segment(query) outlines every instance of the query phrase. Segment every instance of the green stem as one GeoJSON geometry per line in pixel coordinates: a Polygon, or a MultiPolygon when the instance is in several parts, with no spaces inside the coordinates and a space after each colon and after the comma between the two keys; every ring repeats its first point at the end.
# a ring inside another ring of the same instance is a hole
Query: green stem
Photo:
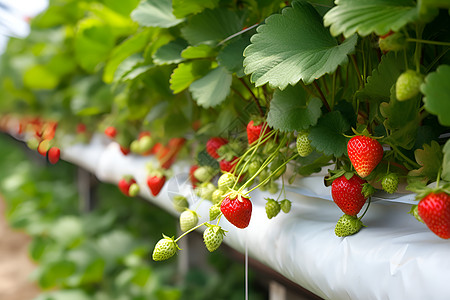
{"type": "Polygon", "coordinates": [[[335,100],[336,84],[337,75],[335,74],[338,72],[334,72],[332,76],[332,86],[331,103],[330,108],[333,109],[334,109],[335,100]]]}
{"type": "MultiPolygon", "coordinates": [[[[420,73],[420,61],[421,55],[422,43],[416,42],[416,46],[414,55],[415,59],[416,71],[418,73],[420,73]]],[[[418,39],[416,40],[421,40],[421,38],[424,26],[420,24],[417,24],[416,27],[416,35],[418,39]]]]}
{"type": "Polygon", "coordinates": [[[450,46],[450,42],[445,42],[435,41],[419,39],[411,38],[407,38],[406,41],[409,42],[414,42],[418,43],[427,44],[443,46],[450,46]]]}
{"type": "Polygon", "coordinates": [[[440,180],[442,169],[442,164],[439,168],[437,177],[436,182],[436,188],[440,187],[439,186],[440,180]]]}
{"type": "Polygon", "coordinates": [[[207,224],[207,222],[204,222],[196,226],[185,232],[175,240],[175,243],[183,237],[189,233],[201,227],[201,226],[205,226],[203,225],[207,224]]]}
{"type": "Polygon", "coordinates": [[[319,93],[321,99],[324,105],[327,109],[330,113],[331,111],[331,109],[326,99],[325,95],[324,95],[316,81],[313,81],[313,84],[316,89],[319,93]]]}
{"type": "Polygon", "coordinates": [[[420,168],[420,165],[417,163],[413,161],[405,155],[395,146],[391,144],[389,144],[392,149],[398,154],[406,161],[410,164],[418,168],[420,168]]]}
{"type": "Polygon", "coordinates": [[[360,220],[362,219],[368,210],[369,207],[371,203],[371,197],[369,197],[368,202],[368,204],[366,208],[365,209],[365,210],[361,216],[362,217],[357,218],[360,220]]]}
{"type": "Polygon", "coordinates": [[[361,75],[360,71],[357,64],[356,57],[355,55],[350,55],[352,63],[354,67],[358,77],[358,82],[359,80],[360,87],[364,87],[364,83],[362,78],[361,75]]]}

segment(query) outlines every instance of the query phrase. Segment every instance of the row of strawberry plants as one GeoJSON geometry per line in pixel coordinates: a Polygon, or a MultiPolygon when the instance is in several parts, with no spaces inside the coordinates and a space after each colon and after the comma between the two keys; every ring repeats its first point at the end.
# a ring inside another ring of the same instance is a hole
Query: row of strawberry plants
{"type": "MultiPolygon", "coordinates": [[[[19,128],[28,134],[31,146],[44,154],[59,137],[45,138],[45,127],[55,120],[62,135],[76,132],[80,139],[88,139],[96,131],[103,132],[120,145],[123,154],[156,155],[160,165],[149,166],[148,186],[156,197],[170,174],[169,169],[177,157],[192,160],[192,180],[198,196],[211,201],[211,220],[217,219],[217,224],[197,224],[195,212],[187,207],[182,194],[175,200],[181,211],[181,222],[186,233],[205,225],[205,241],[208,249],[216,249],[225,235],[219,224],[222,215],[240,229],[248,226],[252,213],[251,191],[258,188],[269,190],[275,197],[267,199],[267,213],[269,220],[281,211],[289,212],[290,201],[283,196],[285,181],[292,182],[298,176],[308,176],[329,167],[326,184],[332,186],[332,197],[344,214],[335,227],[336,236],[352,235],[362,229],[360,210],[375,192],[383,190],[388,193],[409,190],[418,194],[418,206],[413,206],[411,212],[441,238],[450,238],[450,221],[446,216],[450,208],[449,186],[445,182],[450,180],[448,129],[450,124],[449,91],[446,80],[450,75],[449,52],[448,4],[436,1],[424,3],[404,0],[387,3],[383,0],[363,1],[351,0],[333,1],[247,1],[227,0],[197,1],[161,0],[130,1],[107,0],[87,2],[69,1],[57,5],[51,2],[48,10],[32,21],[33,32],[27,40],[11,40],[3,60],[2,95],[6,100],[2,106],[4,112],[15,113],[25,110],[30,117],[20,119],[19,128]],[[286,172],[288,163],[294,171],[286,172]]],[[[178,248],[177,243],[178,239],[165,237],[155,247],[154,258],[158,260],[170,257],[178,248]]],[[[139,193],[131,178],[124,178],[120,188],[130,197],[139,193]]]]}

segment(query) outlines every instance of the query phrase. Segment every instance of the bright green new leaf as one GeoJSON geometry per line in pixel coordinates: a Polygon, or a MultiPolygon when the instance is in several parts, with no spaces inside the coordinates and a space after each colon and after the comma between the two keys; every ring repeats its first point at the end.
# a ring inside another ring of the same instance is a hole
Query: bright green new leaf
{"type": "Polygon", "coordinates": [[[152,57],[155,64],[160,65],[180,63],[184,60],[181,54],[184,49],[188,46],[187,42],[184,40],[179,38],[164,45],[156,50],[152,57]]]}
{"type": "Polygon", "coordinates": [[[199,106],[206,108],[216,106],[223,102],[229,94],[232,80],[232,76],[225,68],[221,67],[217,67],[211,71],[205,76],[197,80],[190,85],[189,90],[199,106]]]}
{"type": "Polygon", "coordinates": [[[437,178],[438,172],[442,164],[443,156],[440,145],[436,141],[432,141],[430,145],[425,144],[422,149],[418,149],[414,152],[417,163],[421,166],[419,169],[410,171],[408,175],[413,176],[423,176],[429,180],[433,181],[437,178]]]}
{"type": "Polygon", "coordinates": [[[327,73],[333,73],[339,65],[347,64],[348,59],[347,55],[354,51],[357,40],[357,36],[352,36],[339,45],[322,23],[322,19],[315,9],[308,3],[304,1],[293,1],[291,7],[283,9],[282,14],[272,15],[266,19],[265,23],[257,28],[258,33],[252,36],[251,40],[252,44],[247,47],[244,52],[244,58],[245,74],[251,74],[251,79],[257,87],[268,83],[273,87],[284,89],[289,84],[294,85],[302,79],[306,85],[327,73]]]}
{"type": "Polygon", "coordinates": [[[172,0],[147,0],[140,3],[138,7],[131,13],[131,18],[142,26],[151,27],[169,28],[175,26],[184,21],[183,19],[179,19],[174,16],[172,12],[172,0]]]}
{"type": "Polygon", "coordinates": [[[180,92],[184,90],[189,87],[191,83],[205,75],[209,72],[211,63],[210,61],[201,60],[191,61],[184,63],[180,63],[176,69],[173,72],[170,79],[170,88],[175,94],[180,92]]]}
{"type": "Polygon", "coordinates": [[[250,43],[250,35],[245,35],[238,38],[234,38],[229,44],[222,49],[217,57],[219,64],[224,67],[230,72],[235,73],[239,78],[244,76],[243,64],[244,58],[243,54],[244,50],[250,43]]]}
{"type": "Polygon", "coordinates": [[[316,126],[310,129],[310,133],[308,137],[311,141],[311,145],[319,151],[327,155],[334,155],[335,157],[339,157],[345,154],[347,150],[347,146],[348,138],[343,135],[346,131],[350,130],[350,126],[344,117],[337,111],[333,111],[320,118],[316,126]]]}
{"type": "Polygon", "coordinates": [[[219,1],[220,0],[172,0],[173,12],[174,15],[178,18],[182,18],[188,15],[192,14],[196,14],[202,12],[205,8],[213,9],[218,5],[219,1]]]}
{"type": "Polygon", "coordinates": [[[208,9],[199,14],[190,17],[186,26],[181,29],[182,35],[191,45],[206,44],[214,46],[215,45],[222,40],[240,31],[242,27],[242,21],[236,13],[236,12],[220,8],[212,10],[208,9]]]}
{"type": "Polygon", "coordinates": [[[97,2],[93,2],[89,3],[81,2],[80,5],[82,7],[87,11],[91,12],[105,24],[110,27],[112,32],[113,32],[114,36],[126,36],[130,35],[135,32],[135,31],[138,26],[139,25],[132,21],[128,15],[126,16],[116,12],[113,10],[102,4],[97,2]]]}
{"type": "Polygon", "coordinates": [[[23,76],[23,81],[25,86],[31,89],[40,90],[44,89],[48,90],[53,89],[59,84],[59,77],[50,70],[45,66],[41,65],[35,65],[28,69],[27,69],[23,76]]]}
{"type": "Polygon", "coordinates": [[[95,72],[98,65],[106,60],[115,43],[115,39],[113,35],[110,27],[103,24],[100,20],[94,19],[85,19],[78,24],[78,30],[76,33],[74,43],[75,53],[75,57],[78,64],[89,73],[95,72]]]}
{"type": "Polygon", "coordinates": [[[133,54],[142,51],[148,42],[149,36],[149,31],[145,30],[127,39],[118,46],[114,48],[108,61],[105,67],[103,74],[103,81],[106,83],[111,83],[114,78],[114,74],[121,62],[133,54]]]}
{"type": "Polygon", "coordinates": [[[299,85],[293,86],[288,86],[284,91],[276,90],[272,99],[267,119],[268,124],[275,129],[285,132],[297,130],[298,131],[306,129],[317,124],[317,121],[321,115],[322,102],[317,98],[312,98],[308,100],[308,95],[304,89],[299,85]]]}
{"type": "Polygon", "coordinates": [[[425,81],[421,86],[421,91],[425,96],[423,100],[425,105],[425,109],[432,114],[437,115],[440,123],[445,126],[450,126],[450,86],[449,82],[450,74],[450,65],[440,65],[436,71],[429,74],[425,77],[425,81]]]}
{"type": "Polygon", "coordinates": [[[181,52],[181,56],[186,59],[194,59],[211,57],[216,56],[216,52],[214,48],[205,44],[201,44],[197,46],[190,46],[185,49],[181,52]]]}
{"type": "Polygon", "coordinates": [[[416,21],[418,18],[418,13],[415,1],[411,0],[338,0],[334,3],[338,4],[328,12],[324,17],[324,22],[325,26],[330,26],[330,31],[333,37],[343,33],[345,37],[349,37],[355,33],[357,33],[362,36],[366,36],[372,33],[379,35],[387,34],[391,30],[395,32],[400,30],[404,26],[409,23],[416,21]]]}
{"type": "Polygon", "coordinates": [[[443,148],[443,154],[442,173],[442,179],[446,180],[446,181],[450,182],[450,138],[445,144],[443,148]]]}

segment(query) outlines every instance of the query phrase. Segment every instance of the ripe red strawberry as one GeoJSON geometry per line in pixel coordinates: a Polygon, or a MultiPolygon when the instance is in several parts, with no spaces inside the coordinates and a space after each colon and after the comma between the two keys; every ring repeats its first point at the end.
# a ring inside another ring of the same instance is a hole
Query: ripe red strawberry
{"type": "Polygon", "coordinates": [[[47,155],[48,159],[51,164],[55,164],[59,161],[60,157],[60,149],[57,147],[53,147],[48,150],[47,155]]]}
{"type": "Polygon", "coordinates": [[[437,193],[431,192],[420,201],[418,205],[418,212],[420,217],[430,230],[438,236],[444,239],[450,239],[450,195],[445,192],[439,192],[437,193]]]}
{"type": "Polygon", "coordinates": [[[196,170],[200,167],[197,165],[192,165],[190,168],[189,174],[189,178],[191,182],[193,188],[195,188],[199,182],[199,181],[194,175],[195,170],[196,170]]]}
{"type": "Polygon", "coordinates": [[[118,185],[119,188],[122,193],[127,196],[130,196],[129,192],[131,184],[136,184],[136,182],[132,177],[128,176],[125,176],[119,180],[118,185]]]}
{"type": "Polygon", "coordinates": [[[238,158],[236,157],[232,157],[234,158],[230,161],[223,159],[219,162],[220,168],[223,172],[233,172],[235,167],[236,167],[238,160],[238,158]]]}
{"type": "Polygon", "coordinates": [[[157,196],[161,190],[165,183],[166,179],[167,178],[163,175],[156,174],[158,175],[149,175],[147,178],[147,184],[150,189],[153,196],[157,196]]]}
{"type": "Polygon", "coordinates": [[[114,126],[110,126],[106,128],[104,132],[106,136],[110,137],[111,138],[115,138],[117,134],[117,130],[114,126]]]}
{"type": "Polygon", "coordinates": [[[206,144],[206,150],[210,156],[216,159],[218,159],[220,156],[217,152],[218,149],[222,146],[228,143],[228,140],[223,138],[217,137],[213,137],[208,140],[206,144]]]}
{"type": "Polygon", "coordinates": [[[383,149],[380,143],[375,139],[363,135],[359,135],[350,139],[347,145],[347,150],[349,158],[357,173],[357,174],[363,178],[368,176],[378,164],[381,160],[383,156],[383,149]]]}
{"type": "Polygon", "coordinates": [[[223,200],[220,207],[221,211],[228,221],[234,225],[239,228],[246,228],[249,224],[251,218],[252,210],[252,204],[249,198],[244,197],[240,195],[227,195],[223,200]]]}
{"type": "Polygon", "coordinates": [[[120,145],[120,151],[121,151],[123,155],[128,155],[130,153],[130,149],[127,147],[120,145]]]}
{"type": "Polygon", "coordinates": [[[347,215],[356,216],[359,212],[363,206],[366,201],[366,199],[362,193],[363,184],[367,182],[354,174],[348,181],[344,174],[333,181],[331,191],[333,200],[342,211],[347,215]]]}
{"type": "Polygon", "coordinates": [[[45,122],[42,133],[42,138],[47,140],[51,140],[54,138],[58,124],[58,123],[54,121],[50,121],[46,123],[45,122]]]}
{"type": "Polygon", "coordinates": [[[78,125],[77,123],[76,132],[77,134],[81,134],[85,133],[87,129],[85,124],[81,123],[79,123],[78,125]]]}
{"type": "Polygon", "coordinates": [[[260,135],[265,135],[270,132],[270,128],[266,125],[268,123],[264,122],[256,123],[252,120],[248,123],[247,128],[247,133],[248,143],[251,144],[255,142],[259,139],[260,135]],[[261,132],[263,128],[264,127],[265,127],[265,129],[263,133],[261,132]]]}
{"type": "Polygon", "coordinates": [[[168,143],[167,146],[161,146],[156,154],[157,159],[159,160],[160,164],[163,169],[168,169],[175,161],[177,155],[182,148],[186,140],[187,139],[181,138],[171,138],[168,143]]]}

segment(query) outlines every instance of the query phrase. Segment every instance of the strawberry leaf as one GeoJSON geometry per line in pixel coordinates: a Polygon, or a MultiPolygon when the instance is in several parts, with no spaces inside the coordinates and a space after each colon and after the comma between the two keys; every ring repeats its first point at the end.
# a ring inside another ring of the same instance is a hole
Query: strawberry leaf
{"type": "Polygon", "coordinates": [[[430,145],[425,144],[423,149],[418,149],[414,152],[417,163],[423,167],[416,170],[410,171],[408,175],[412,176],[416,176],[423,177],[428,181],[436,179],[438,172],[441,167],[443,159],[443,156],[440,145],[435,141],[432,141],[430,145]]]}
{"type": "Polygon", "coordinates": [[[421,87],[421,91],[425,96],[423,100],[425,105],[425,109],[432,114],[437,115],[440,123],[445,126],[450,126],[450,85],[448,84],[448,80],[450,77],[450,65],[442,65],[437,68],[436,72],[432,72],[425,77],[425,81],[421,87]]]}
{"type": "Polygon", "coordinates": [[[234,39],[227,45],[222,49],[217,57],[219,64],[220,65],[226,68],[229,72],[234,73],[239,77],[245,76],[243,68],[243,63],[244,59],[243,54],[244,50],[250,43],[250,35],[244,35],[241,37],[234,39]]]}
{"type": "Polygon", "coordinates": [[[287,132],[295,130],[299,131],[308,128],[317,124],[317,121],[321,115],[321,110],[322,102],[317,98],[312,98],[308,100],[308,96],[305,90],[299,85],[292,87],[291,85],[284,90],[276,90],[272,99],[267,119],[269,126],[280,131],[287,132]]]}
{"type": "Polygon", "coordinates": [[[450,139],[449,141],[448,139],[443,148],[443,154],[442,173],[442,179],[444,179],[446,181],[450,182],[450,139]]]}
{"type": "Polygon", "coordinates": [[[302,79],[306,85],[325,74],[334,72],[338,66],[346,64],[348,60],[347,55],[354,51],[357,40],[357,36],[352,36],[339,45],[336,40],[323,25],[321,16],[317,12],[310,4],[304,1],[292,1],[292,7],[283,8],[282,14],[274,14],[267,18],[264,24],[257,28],[257,34],[253,35],[251,39],[252,44],[247,47],[244,52],[244,61],[245,71],[247,75],[251,74],[251,80],[257,87],[268,83],[273,87],[277,87],[283,90],[290,84],[294,85],[302,79]]]}
{"type": "Polygon", "coordinates": [[[207,9],[201,13],[190,17],[186,26],[181,29],[182,35],[191,45],[206,44],[211,45],[215,45],[222,40],[241,30],[242,26],[242,21],[235,12],[223,9],[217,9],[211,10],[207,9]]]}
{"type": "Polygon", "coordinates": [[[181,54],[182,57],[186,59],[194,59],[212,57],[216,55],[216,54],[215,50],[211,47],[205,44],[202,44],[198,46],[190,46],[183,50],[181,54]]]}
{"type": "Polygon", "coordinates": [[[205,9],[207,8],[211,9],[215,8],[218,4],[219,0],[172,0],[173,12],[174,15],[178,18],[182,18],[188,15],[192,14],[196,14],[201,12],[205,9]]]}
{"type": "Polygon", "coordinates": [[[177,39],[162,46],[156,50],[152,57],[155,64],[160,65],[179,63],[184,60],[181,54],[182,52],[188,45],[186,41],[180,38],[177,39]]]}
{"type": "Polygon", "coordinates": [[[179,19],[173,15],[172,10],[172,0],[146,0],[141,2],[137,8],[131,13],[131,18],[142,26],[148,27],[152,27],[169,28],[175,26],[184,21],[183,19],[179,19]]]}
{"type": "Polygon", "coordinates": [[[333,111],[320,118],[317,125],[310,130],[309,138],[313,147],[327,155],[333,155],[338,158],[346,153],[348,138],[342,134],[350,129],[350,125],[339,111],[333,111]]]}
{"type": "Polygon", "coordinates": [[[343,33],[346,38],[356,33],[362,36],[366,36],[372,33],[379,35],[387,34],[391,30],[395,32],[400,30],[404,26],[409,23],[416,21],[418,18],[418,13],[415,1],[411,0],[398,0],[394,1],[384,0],[338,0],[335,7],[328,11],[324,18],[324,22],[325,26],[330,26],[330,32],[334,37],[343,33]]]}
{"type": "Polygon", "coordinates": [[[205,75],[210,70],[210,66],[211,62],[203,60],[195,60],[197,61],[192,61],[184,63],[180,63],[176,69],[173,72],[170,79],[170,86],[171,90],[175,93],[179,93],[189,87],[191,83],[205,75]]]}
{"type": "Polygon", "coordinates": [[[211,71],[205,76],[197,80],[190,85],[189,90],[199,106],[206,108],[216,106],[223,102],[229,94],[232,80],[231,74],[226,71],[223,67],[217,67],[211,71]]]}

